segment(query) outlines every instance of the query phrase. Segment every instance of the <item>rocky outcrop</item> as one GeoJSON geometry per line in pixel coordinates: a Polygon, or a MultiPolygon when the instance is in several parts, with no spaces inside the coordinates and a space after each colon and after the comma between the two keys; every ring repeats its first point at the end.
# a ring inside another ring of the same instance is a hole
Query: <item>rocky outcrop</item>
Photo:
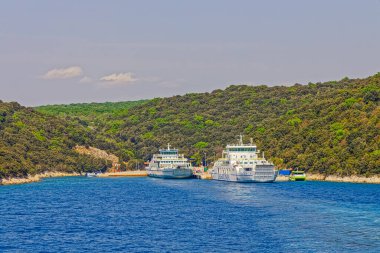
{"type": "Polygon", "coordinates": [[[118,163],[118,157],[112,154],[110,154],[105,151],[94,147],[91,147],[79,146],[78,145],[73,149],[80,154],[83,154],[92,156],[98,158],[107,160],[112,162],[113,164],[118,163]]]}

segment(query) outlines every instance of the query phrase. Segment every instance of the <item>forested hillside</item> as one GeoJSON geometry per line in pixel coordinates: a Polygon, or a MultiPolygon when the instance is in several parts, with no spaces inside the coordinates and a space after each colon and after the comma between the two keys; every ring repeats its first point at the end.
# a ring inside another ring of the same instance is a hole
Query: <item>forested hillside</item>
{"type": "Polygon", "coordinates": [[[105,168],[108,164],[103,160],[97,159],[84,155],[80,155],[72,149],[76,144],[87,145],[93,137],[89,130],[77,123],[42,114],[37,112],[31,108],[22,107],[17,103],[4,103],[0,101],[0,178],[7,177],[24,177],[30,174],[35,174],[49,171],[80,172],[105,168]]]}
{"type": "Polygon", "coordinates": [[[88,123],[95,124],[100,121],[111,121],[115,118],[121,117],[127,113],[129,109],[135,106],[144,104],[148,100],[139,100],[137,101],[114,102],[94,103],[82,103],[72,104],[50,105],[36,107],[35,109],[40,112],[51,115],[63,117],[76,117],[88,123]]]}
{"type": "Polygon", "coordinates": [[[0,176],[18,176],[48,170],[80,171],[94,169],[105,166],[105,162],[75,153],[72,149],[75,145],[91,146],[109,151],[118,156],[120,160],[132,162],[141,162],[150,158],[161,147],[165,147],[168,142],[198,162],[206,155],[209,162],[217,158],[226,144],[236,142],[239,134],[244,134],[245,141],[253,138],[259,149],[265,151],[265,156],[274,162],[278,167],[299,167],[311,172],[341,175],[367,175],[380,174],[380,74],[364,79],[347,79],[323,83],[311,83],[307,85],[281,86],[274,87],[260,86],[233,85],[225,89],[211,92],[134,102],[94,104],[81,104],[39,107],[37,113],[34,109],[22,107],[16,103],[0,103],[0,176]]]}
{"type": "Polygon", "coordinates": [[[287,87],[248,86],[244,85],[231,86],[224,90],[216,90],[210,93],[203,93],[154,99],[142,105],[130,108],[126,114],[113,118],[114,125],[104,121],[97,126],[98,135],[94,142],[98,148],[111,150],[124,160],[136,158],[149,159],[158,148],[170,143],[198,161],[206,154],[209,162],[219,156],[226,143],[235,142],[239,133],[244,133],[246,142],[251,136],[262,151],[280,167],[299,167],[314,172],[343,175],[361,174],[365,175],[380,174],[380,109],[379,105],[380,83],[380,74],[364,79],[347,79],[323,83],[312,83],[287,87]]]}

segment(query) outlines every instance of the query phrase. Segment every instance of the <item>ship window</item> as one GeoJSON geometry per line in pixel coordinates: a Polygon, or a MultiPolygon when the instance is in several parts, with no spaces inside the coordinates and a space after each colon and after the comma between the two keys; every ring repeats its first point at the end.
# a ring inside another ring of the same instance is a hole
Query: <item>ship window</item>
{"type": "Polygon", "coordinates": [[[256,150],[256,148],[229,148],[228,152],[229,151],[234,152],[255,152],[256,150]]]}
{"type": "Polygon", "coordinates": [[[177,153],[177,151],[161,151],[160,153],[163,155],[176,155],[177,153]]]}

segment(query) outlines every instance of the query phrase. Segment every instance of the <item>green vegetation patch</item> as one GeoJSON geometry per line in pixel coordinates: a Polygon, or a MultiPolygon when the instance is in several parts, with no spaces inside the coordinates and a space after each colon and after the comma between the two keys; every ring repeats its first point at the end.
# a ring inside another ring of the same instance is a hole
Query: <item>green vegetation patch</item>
{"type": "Polygon", "coordinates": [[[194,145],[195,148],[199,149],[203,149],[208,147],[209,143],[207,142],[199,141],[201,142],[198,142],[195,144],[194,145]]]}

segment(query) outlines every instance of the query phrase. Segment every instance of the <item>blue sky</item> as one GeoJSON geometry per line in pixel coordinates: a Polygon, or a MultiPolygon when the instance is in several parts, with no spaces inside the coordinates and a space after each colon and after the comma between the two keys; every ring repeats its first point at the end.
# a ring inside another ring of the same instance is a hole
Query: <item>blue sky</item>
{"type": "Polygon", "coordinates": [[[80,102],[122,101],[207,91],[225,87],[231,84],[251,84],[284,85],[341,79],[345,77],[365,77],[380,72],[380,0],[351,0],[319,1],[296,0],[280,1],[228,0],[200,0],[184,1],[176,0],[96,1],[92,0],[34,1],[2,0],[0,6],[0,99],[4,101],[17,101],[25,105],[35,105],[80,102]]]}

